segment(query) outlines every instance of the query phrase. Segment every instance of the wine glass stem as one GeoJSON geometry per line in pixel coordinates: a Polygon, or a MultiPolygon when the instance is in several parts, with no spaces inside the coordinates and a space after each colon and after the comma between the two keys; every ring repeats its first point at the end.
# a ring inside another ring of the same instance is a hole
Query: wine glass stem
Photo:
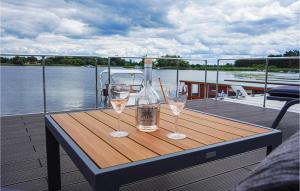
{"type": "Polygon", "coordinates": [[[118,120],[117,127],[118,129],[116,130],[121,131],[120,124],[120,113],[118,113],[118,120]]]}
{"type": "Polygon", "coordinates": [[[176,115],[175,118],[175,133],[178,133],[178,115],[176,115]]]}

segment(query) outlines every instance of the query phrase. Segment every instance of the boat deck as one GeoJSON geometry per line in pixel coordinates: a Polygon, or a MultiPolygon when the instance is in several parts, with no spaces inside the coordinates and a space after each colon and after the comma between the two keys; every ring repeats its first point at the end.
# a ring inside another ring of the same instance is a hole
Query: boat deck
{"type": "MultiPolygon", "coordinates": [[[[47,181],[45,141],[44,122],[43,114],[36,114],[32,115],[24,115],[4,117],[1,118],[1,186],[8,189],[25,190],[47,190],[47,181]]],[[[222,101],[218,101],[210,100],[195,100],[187,102],[187,107],[193,109],[202,111],[239,120],[261,125],[270,127],[279,111],[272,109],[264,109],[260,107],[222,101]]],[[[78,170],[63,150],[61,148],[62,190],[91,190],[85,179],[78,170]]],[[[286,139],[298,130],[299,126],[299,113],[288,112],[279,125],[279,129],[283,130],[283,139],[286,139]]],[[[249,173],[253,167],[245,167],[243,172],[249,173]]],[[[223,177],[228,177],[232,173],[228,171],[229,175],[223,177]]]]}
{"type": "MultiPolygon", "coordinates": [[[[241,98],[237,99],[234,97],[226,97],[225,96],[224,101],[238,103],[255,106],[262,106],[263,104],[264,96],[263,94],[259,94],[259,95],[252,96],[248,96],[244,98],[241,98]]],[[[266,100],[266,107],[274,109],[279,110],[283,107],[286,102],[282,101],[272,100],[266,100]]],[[[291,106],[289,109],[290,112],[293,112],[300,113],[300,105],[298,104],[291,106]]]]}

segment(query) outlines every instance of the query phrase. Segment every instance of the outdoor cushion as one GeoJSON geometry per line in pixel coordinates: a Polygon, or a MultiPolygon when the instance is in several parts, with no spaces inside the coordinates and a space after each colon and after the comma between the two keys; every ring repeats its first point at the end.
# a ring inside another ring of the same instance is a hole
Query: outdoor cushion
{"type": "Polygon", "coordinates": [[[299,130],[298,132],[285,141],[272,152],[251,172],[250,176],[241,182],[234,190],[237,191],[273,191],[277,190],[284,191],[299,191],[299,130]]]}
{"type": "Polygon", "coordinates": [[[294,98],[298,98],[300,97],[299,94],[299,90],[300,92],[299,86],[281,86],[273,88],[267,92],[271,95],[270,96],[287,97],[294,98]]]}

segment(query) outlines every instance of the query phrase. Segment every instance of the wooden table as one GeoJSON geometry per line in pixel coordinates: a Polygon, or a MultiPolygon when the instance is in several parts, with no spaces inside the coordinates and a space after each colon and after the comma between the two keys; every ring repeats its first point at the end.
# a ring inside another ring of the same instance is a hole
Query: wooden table
{"type": "Polygon", "coordinates": [[[166,105],[161,105],[161,113],[160,128],[157,132],[147,133],[138,131],[135,126],[135,107],[126,108],[121,116],[121,127],[129,133],[129,137],[119,138],[113,138],[108,134],[116,129],[117,116],[114,110],[110,109],[84,111],[82,112],[74,112],[46,115],[45,119],[46,123],[46,138],[48,173],[48,184],[49,190],[53,190],[60,189],[61,184],[60,171],[59,144],[63,147],[70,157],[86,178],[94,190],[118,190],[120,186],[128,183],[185,168],[263,147],[267,147],[269,152],[281,143],[281,132],[277,130],[236,121],[185,109],[180,116],[178,121],[180,126],[180,131],[187,135],[187,138],[182,140],[173,140],[166,137],[166,135],[174,130],[174,117],[169,109],[166,105]]]}

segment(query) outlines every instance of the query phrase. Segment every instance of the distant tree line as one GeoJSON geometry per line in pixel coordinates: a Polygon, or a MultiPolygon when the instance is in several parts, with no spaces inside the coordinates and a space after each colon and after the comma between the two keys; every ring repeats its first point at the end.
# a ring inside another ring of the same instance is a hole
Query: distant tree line
{"type": "MultiPolygon", "coordinates": [[[[165,56],[161,56],[165,59],[158,59],[154,60],[153,65],[154,68],[172,68],[177,67],[177,63],[180,68],[189,68],[190,66],[189,62],[182,60],[177,59],[177,60],[172,58],[180,58],[180,56],[174,55],[167,55],[165,56]],[[171,59],[168,59],[169,58],[171,59]]],[[[143,67],[144,65],[144,59],[142,59],[138,62],[131,59],[127,60],[120,58],[111,58],[111,66],[116,66],[133,67],[138,66],[143,67]]]]}
{"type": "MultiPolygon", "coordinates": [[[[269,68],[290,68],[299,69],[299,59],[276,59],[278,60],[273,59],[269,59],[269,63],[268,64],[269,68]]],[[[265,67],[266,60],[265,59],[257,60],[253,60],[239,59],[241,60],[236,60],[234,64],[235,67],[249,67],[261,69],[265,67]]],[[[289,50],[291,51],[287,51],[283,54],[273,55],[272,54],[267,57],[273,58],[271,57],[290,57],[299,56],[299,50],[289,50]]]]}
{"type": "MultiPolygon", "coordinates": [[[[48,65],[69,65],[78,66],[91,65],[95,65],[96,59],[96,58],[90,57],[47,57],[45,60],[45,64],[48,65]]],[[[16,57],[2,57],[0,58],[1,64],[21,65],[41,65],[42,63],[42,59],[33,56],[27,57],[14,56],[16,57]]],[[[109,59],[105,58],[97,58],[98,59],[97,61],[98,65],[107,65],[109,59]]]]}
{"type": "MultiPolygon", "coordinates": [[[[180,69],[185,69],[204,70],[205,68],[208,70],[215,70],[217,65],[208,65],[206,66],[198,64],[191,64],[187,61],[183,60],[180,60],[180,56],[174,55],[165,55],[160,59],[156,59],[153,63],[154,68],[169,69],[173,69],[177,67],[177,64],[180,69]]],[[[95,65],[96,59],[98,65],[108,65],[108,58],[80,57],[47,57],[45,60],[45,65],[78,66],[95,65]]],[[[257,60],[252,60],[240,59],[232,63],[228,63],[224,65],[219,66],[221,70],[261,70],[265,68],[265,59],[257,60]]],[[[23,57],[16,56],[14,57],[0,57],[1,64],[18,65],[41,65],[42,61],[41,57],[33,57],[35,56],[23,57]]],[[[289,69],[299,69],[299,59],[290,60],[286,59],[282,60],[275,60],[269,59],[269,69],[280,69],[284,68],[288,70],[289,69]]],[[[143,67],[143,58],[139,61],[134,60],[130,59],[116,58],[110,58],[110,66],[118,66],[128,68],[132,68],[136,66],[143,67]]],[[[267,57],[284,57],[299,56],[299,50],[292,50],[284,52],[284,54],[274,55],[270,55],[267,57]]]]}
{"type": "Polygon", "coordinates": [[[103,58],[85,57],[50,57],[45,59],[45,64],[48,65],[65,65],[82,66],[91,65],[95,65],[97,58],[97,64],[100,65],[107,65],[108,61],[107,58],[103,58]]]}
{"type": "Polygon", "coordinates": [[[28,57],[22,57],[16,56],[12,58],[6,57],[1,57],[0,60],[1,64],[8,64],[17,65],[34,64],[39,64],[39,60],[35,57],[34,56],[28,57]]]}
{"type": "MultiPolygon", "coordinates": [[[[45,60],[45,64],[48,65],[69,65],[76,66],[95,65],[96,58],[88,57],[47,57],[45,60]]],[[[1,64],[22,65],[38,65],[42,64],[42,59],[33,56],[29,57],[24,57],[17,56],[13,57],[1,57],[1,64]]],[[[186,68],[190,67],[190,66],[189,62],[183,60],[179,60],[169,59],[171,60],[163,59],[158,59],[153,62],[154,67],[159,67],[163,68],[176,67],[178,61],[178,66],[182,68],[186,68]]],[[[138,66],[143,67],[144,62],[142,58],[140,61],[135,61],[131,59],[115,58],[112,57],[110,60],[110,66],[133,67],[138,66]]],[[[97,58],[98,60],[97,61],[98,65],[108,65],[108,58],[97,58]]],[[[166,58],[180,58],[179,56],[173,55],[167,55],[162,57],[166,58]]]]}
{"type": "Polygon", "coordinates": [[[161,56],[165,59],[157,59],[155,63],[154,61],[154,66],[156,67],[163,68],[167,68],[171,67],[172,68],[177,67],[177,63],[179,68],[190,68],[190,66],[191,66],[189,62],[184,60],[180,60],[180,56],[174,55],[167,55],[165,56],[161,56]],[[171,59],[168,59],[169,58],[171,59]],[[176,59],[177,58],[179,59],[176,59]]]}

